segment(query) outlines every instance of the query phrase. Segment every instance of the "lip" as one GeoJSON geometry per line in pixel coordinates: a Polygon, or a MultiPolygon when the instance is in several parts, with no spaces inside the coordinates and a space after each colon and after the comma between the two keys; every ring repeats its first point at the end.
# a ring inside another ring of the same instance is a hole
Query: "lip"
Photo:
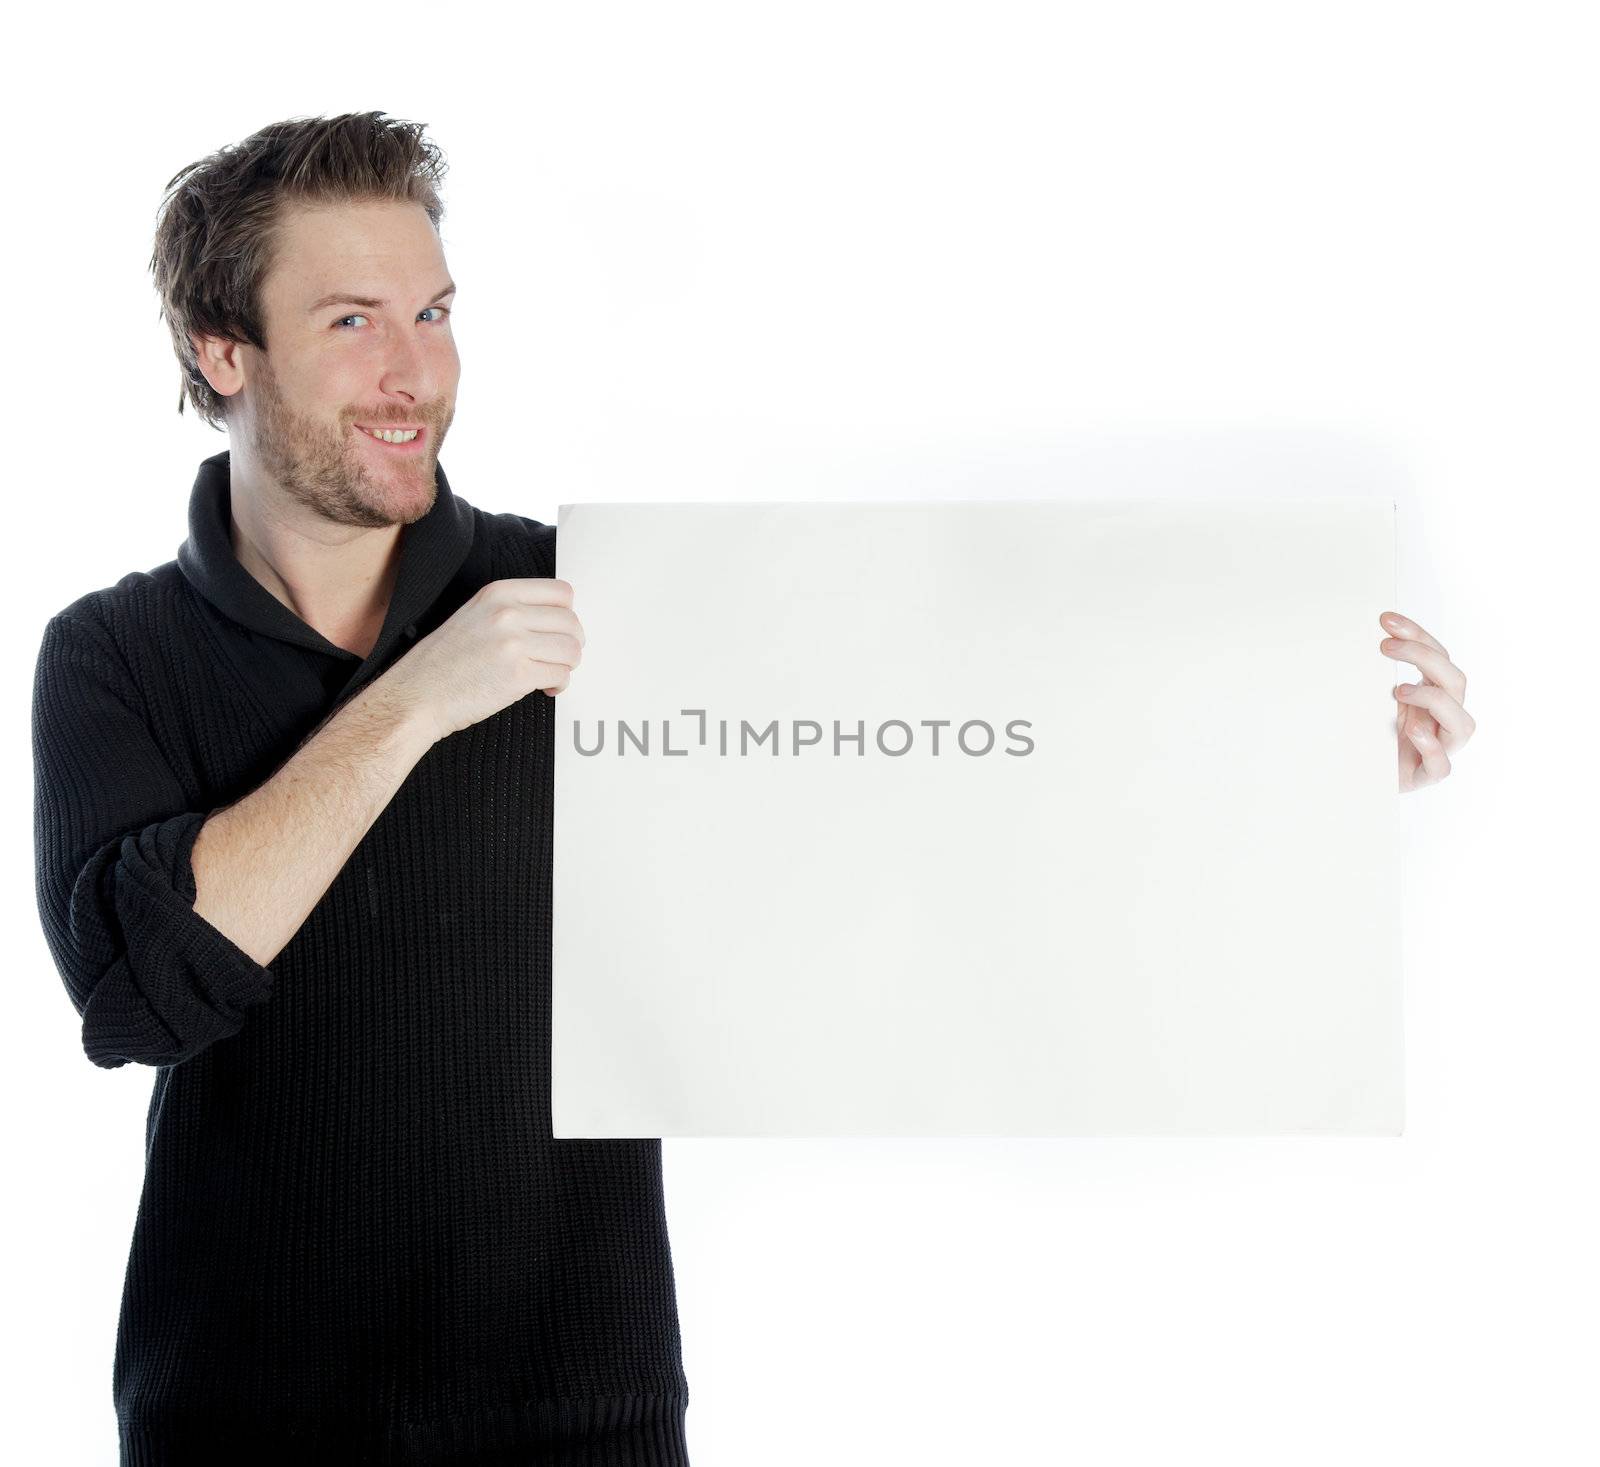
{"type": "Polygon", "coordinates": [[[386,424],[376,425],[364,425],[356,424],[351,427],[365,441],[374,445],[375,451],[388,455],[407,456],[420,453],[426,445],[428,429],[425,425],[386,424]],[[402,431],[413,427],[417,429],[417,436],[407,444],[391,444],[372,436],[371,432],[363,431],[367,426],[394,431],[402,431]]]}

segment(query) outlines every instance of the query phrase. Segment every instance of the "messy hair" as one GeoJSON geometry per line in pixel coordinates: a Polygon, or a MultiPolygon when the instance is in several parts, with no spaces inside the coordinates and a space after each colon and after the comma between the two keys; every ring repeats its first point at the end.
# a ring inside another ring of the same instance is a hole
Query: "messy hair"
{"type": "Polygon", "coordinates": [[[192,335],[209,335],[266,349],[260,291],[274,260],[278,228],[288,206],[380,200],[422,204],[436,230],[444,211],[437,190],[446,169],[441,152],[423,136],[425,124],[405,122],[371,111],[326,117],[295,118],[273,124],[186,167],[169,180],[159,213],[150,268],[181,369],[180,415],[186,398],[198,416],[219,430],[226,429],[227,399],[215,392],[200,371],[192,335]]]}

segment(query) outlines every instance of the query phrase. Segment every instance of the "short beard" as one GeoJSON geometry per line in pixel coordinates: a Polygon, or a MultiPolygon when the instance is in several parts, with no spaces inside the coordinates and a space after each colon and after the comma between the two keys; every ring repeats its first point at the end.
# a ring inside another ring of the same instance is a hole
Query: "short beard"
{"type": "Polygon", "coordinates": [[[408,518],[396,518],[362,497],[358,491],[363,475],[342,441],[330,444],[321,426],[290,411],[285,404],[276,379],[263,352],[254,407],[252,449],[265,474],[299,504],[330,522],[365,528],[382,528],[398,523],[412,523],[430,511],[437,496],[436,481],[424,506],[408,518]]]}

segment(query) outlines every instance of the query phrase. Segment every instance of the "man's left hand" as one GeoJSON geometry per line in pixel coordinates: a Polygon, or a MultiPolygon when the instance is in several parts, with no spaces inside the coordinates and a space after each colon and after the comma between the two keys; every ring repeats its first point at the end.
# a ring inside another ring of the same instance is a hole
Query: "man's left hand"
{"type": "Polygon", "coordinates": [[[1450,757],[1471,739],[1477,724],[1463,706],[1467,677],[1452,661],[1441,643],[1417,624],[1393,612],[1385,612],[1379,622],[1393,634],[1380,643],[1380,650],[1387,656],[1415,666],[1422,675],[1422,682],[1397,685],[1393,692],[1400,705],[1398,720],[1399,789],[1403,793],[1435,784],[1452,773],[1450,757]]]}

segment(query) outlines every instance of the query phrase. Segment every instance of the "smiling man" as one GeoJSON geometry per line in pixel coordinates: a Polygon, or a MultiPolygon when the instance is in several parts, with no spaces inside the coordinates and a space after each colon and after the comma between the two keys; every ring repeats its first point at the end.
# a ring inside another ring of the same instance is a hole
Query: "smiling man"
{"type": "Polygon", "coordinates": [[[552,702],[582,657],[583,629],[556,569],[554,527],[473,507],[453,493],[439,460],[459,385],[452,284],[438,233],[441,161],[418,127],[365,113],[278,123],[179,172],[162,207],[152,268],[183,373],[183,403],[228,434],[229,449],[201,462],[177,559],[83,595],[48,620],[34,684],[35,829],[40,917],[95,1065],[152,1067],[145,1179],[127,1266],[112,1380],[123,1463],[439,1463],[684,1464],[687,1397],[657,1140],[553,1140],[550,1112],[552,702]]]}

